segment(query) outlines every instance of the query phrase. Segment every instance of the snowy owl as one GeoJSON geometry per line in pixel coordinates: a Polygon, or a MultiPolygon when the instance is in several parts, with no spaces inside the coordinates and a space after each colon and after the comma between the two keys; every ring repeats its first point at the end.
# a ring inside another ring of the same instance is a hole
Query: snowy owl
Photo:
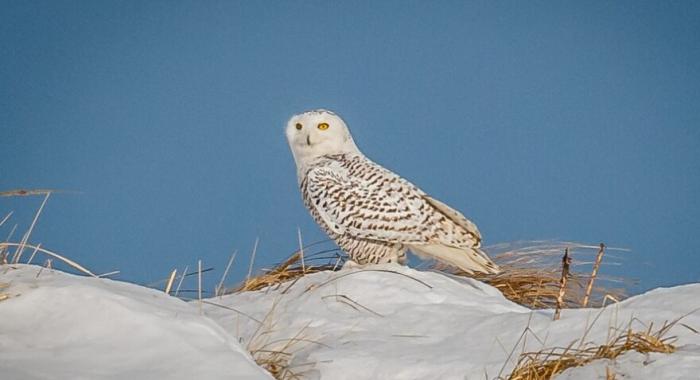
{"type": "Polygon", "coordinates": [[[407,249],[424,259],[436,259],[470,273],[479,272],[496,273],[500,270],[480,248],[481,237],[476,225],[467,219],[459,212],[431,197],[408,181],[364,156],[357,147],[346,124],[339,116],[327,110],[315,110],[292,116],[286,127],[286,135],[296,164],[298,180],[304,202],[315,220],[349,257],[358,264],[397,262],[405,265],[407,249]]]}

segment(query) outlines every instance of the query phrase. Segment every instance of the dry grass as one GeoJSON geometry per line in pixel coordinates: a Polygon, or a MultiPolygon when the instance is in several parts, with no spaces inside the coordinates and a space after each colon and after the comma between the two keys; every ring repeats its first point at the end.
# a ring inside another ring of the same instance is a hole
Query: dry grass
{"type": "Polygon", "coordinates": [[[323,344],[313,340],[308,337],[308,324],[299,330],[293,337],[284,339],[276,339],[272,338],[276,330],[275,314],[278,299],[275,301],[263,320],[259,321],[259,325],[248,341],[246,347],[257,364],[268,371],[275,379],[282,380],[293,380],[302,379],[304,370],[311,367],[311,364],[302,364],[292,365],[291,362],[296,352],[310,344],[323,345],[323,344]]]}
{"type": "Polygon", "coordinates": [[[342,267],[345,261],[345,257],[339,254],[337,250],[326,250],[314,254],[302,256],[301,251],[294,252],[288,259],[271,269],[264,270],[261,274],[254,276],[250,276],[240,284],[225,293],[232,293],[242,291],[251,291],[263,289],[270,287],[278,286],[283,283],[295,280],[309,274],[325,271],[335,271],[342,267]],[[302,263],[302,257],[306,258],[302,263]]]}
{"type": "MultiPolygon", "coordinates": [[[[559,292],[556,300],[556,304],[555,313],[553,319],[558,320],[561,314],[561,310],[564,306],[564,299],[567,289],[567,285],[570,274],[570,266],[572,262],[572,258],[569,254],[569,249],[568,246],[565,250],[564,256],[562,258],[562,270],[560,279],[559,284],[559,292]]],[[[582,305],[586,303],[587,297],[588,296],[584,296],[582,303],[582,305]]],[[[591,278],[592,280],[594,278],[592,273],[591,278]]]]}
{"type": "Polygon", "coordinates": [[[75,191],[71,191],[54,189],[15,189],[11,190],[5,191],[0,192],[0,197],[10,197],[23,196],[46,195],[50,193],[76,193],[75,191]]]}
{"type": "MultiPolygon", "coordinates": [[[[635,331],[629,326],[625,329],[620,330],[604,344],[585,348],[573,348],[574,343],[568,347],[559,347],[541,350],[537,352],[526,352],[521,355],[514,370],[507,377],[499,379],[514,380],[548,380],[570,368],[583,366],[599,359],[605,359],[612,360],[627,352],[634,351],[641,353],[671,353],[675,351],[674,341],[676,337],[666,337],[669,331],[679,320],[665,324],[657,330],[652,330],[653,325],[649,325],[648,329],[643,331],[635,331]]],[[[608,369],[606,377],[614,379],[615,375],[608,369]]]]}
{"type": "Polygon", "coordinates": [[[609,367],[606,367],[606,380],[614,380],[616,379],[616,375],[613,370],[609,367]]]}
{"type": "Polygon", "coordinates": [[[258,365],[266,370],[277,380],[294,380],[303,378],[302,374],[290,365],[294,353],[292,351],[298,344],[305,341],[296,337],[282,342],[278,342],[280,347],[275,349],[261,347],[248,350],[253,358],[258,365]]]}
{"type": "MultiPolygon", "coordinates": [[[[484,275],[478,274],[473,277],[499,289],[507,299],[529,308],[536,309],[555,308],[557,299],[559,295],[560,271],[555,268],[510,268],[503,266],[504,271],[496,275],[484,275]]],[[[580,294],[579,290],[580,280],[577,276],[572,276],[567,286],[567,290],[562,299],[563,308],[579,306],[580,294]]]]}
{"type": "MultiPolygon", "coordinates": [[[[491,251],[502,252],[491,255],[503,270],[498,274],[482,274],[468,275],[462,272],[451,270],[455,274],[472,277],[499,289],[509,300],[532,309],[543,309],[556,308],[560,292],[562,268],[561,257],[565,250],[569,249],[572,260],[567,276],[561,302],[561,308],[575,308],[582,307],[585,299],[590,306],[596,307],[601,306],[606,296],[619,300],[625,297],[624,284],[623,280],[597,275],[597,266],[593,275],[581,272],[594,264],[593,258],[599,251],[599,245],[588,245],[566,242],[530,242],[517,244],[503,244],[487,248],[491,251]],[[590,280],[597,277],[602,285],[594,286],[590,280]]],[[[448,267],[440,269],[449,271],[448,267]]],[[[597,260],[598,266],[601,260],[597,260]]]]}
{"type": "Polygon", "coordinates": [[[605,249],[606,247],[604,243],[600,243],[598,252],[589,278],[584,297],[582,303],[582,307],[587,307],[590,300],[590,296],[601,264],[602,263],[602,259],[605,253],[605,249]]]}
{"type": "MultiPolygon", "coordinates": [[[[534,309],[555,308],[560,294],[561,273],[560,258],[565,249],[569,249],[574,258],[567,278],[565,290],[562,295],[562,308],[573,308],[582,307],[584,300],[592,306],[600,306],[606,296],[619,300],[625,297],[624,289],[613,287],[616,279],[597,275],[603,285],[593,286],[591,280],[594,276],[575,271],[576,268],[584,269],[595,261],[600,265],[600,258],[595,256],[599,249],[598,245],[586,245],[575,243],[532,242],[527,244],[504,244],[491,247],[490,250],[500,252],[493,255],[494,259],[503,269],[500,274],[476,274],[470,275],[436,263],[433,269],[461,276],[474,278],[497,288],[510,300],[524,306],[534,309]],[[590,262],[584,261],[590,257],[590,262]]],[[[226,292],[252,291],[278,286],[283,283],[293,281],[305,275],[328,270],[338,270],[345,263],[345,257],[337,250],[326,250],[306,255],[303,264],[301,250],[292,254],[288,259],[271,269],[267,269],[255,276],[249,276],[246,280],[226,292]]],[[[310,245],[304,248],[308,251],[310,245]]]]}
{"type": "Polygon", "coordinates": [[[4,283],[0,282],[0,301],[3,301],[11,297],[9,293],[2,292],[9,287],[9,283],[4,283]]]}
{"type": "MultiPolygon", "coordinates": [[[[560,294],[561,273],[560,258],[565,249],[569,248],[574,259],[567,277],[566,288],[562,295],[562,308],[573,308],[582,307],[585,299],[592,307],[601,306],[606,296],[619,300],[625,297],[624,287],[612,287],[617,279],[577,272],[573,268],[584,268],[593,264],[593,257],[597,258],[595,272],[600,264],[600,258],[595,256],[599,251],[599,245],[588,245],[564,242],[531,242],[527,244],[504,244],[491,247],[490,250],[501,251],[493,256],[495,260],[503,270],[498,274],[468,274],[436,263],[432,269],[466,277],[471,277],[495,287],[501,291],[507,299],[532,309],[555,308],[560,294]],[[597,276],[604,285],[593,286],[591,280],[597,276]],[[590,258],[590,262],[584,260],[590,258]]],[[[255,276],[250,276],[244,281],[226,292],[252,291],[278,286],[283,283],[296,280],[305,275],[329,270],[334,271],[339,269],[345,261],[345,257],[337,250],[328,250],[306,255],[303,263],[301,250],[292,254],[288,259],[271,269],[267,269],[255,276]]]]}
{"type": "MultiPolygon", "coordinates": [[[[118,273],[118,271],[97,275],[76,262],[66,257],[55,252],[42,247],[42,243],[36,244],[29,244],[32,233],[38,222],[44,208],[52,193],[77,193],[72,191],[49,189],[14,189],[0,192],[0,197],[20,197],[43,196],[43,199],[35,213],[31,223],[19,242],[15,243],[10,241],[18,224],[15,224],[10,233],[3,241],[0,241],[0,264],[17,264],[22,263],[31,264],[36,255],[38,254],[50,257],[45,262],[44,268],[51,269],[54,259],[63,263],[83,274],[93,277],[103,277],[118,273]],[[32,250],[29,256],[26,260],[23,256],[26,249],[32,250]],[[11,248],[15,251],[10,255],[11,248]]],[[[0,227],[6,223],[13,216],[14,212],[13,210],[0,219],[0,227]]]]}

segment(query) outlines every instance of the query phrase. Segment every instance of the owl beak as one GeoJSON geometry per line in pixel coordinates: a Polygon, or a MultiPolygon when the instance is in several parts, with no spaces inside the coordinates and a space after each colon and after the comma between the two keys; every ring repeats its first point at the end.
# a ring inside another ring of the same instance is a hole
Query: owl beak
{"type": "Polygon", "coordinates": [[[312,145],[311,144],[310,135],[307,135],[306,140],[308,146],[312,145]]]}

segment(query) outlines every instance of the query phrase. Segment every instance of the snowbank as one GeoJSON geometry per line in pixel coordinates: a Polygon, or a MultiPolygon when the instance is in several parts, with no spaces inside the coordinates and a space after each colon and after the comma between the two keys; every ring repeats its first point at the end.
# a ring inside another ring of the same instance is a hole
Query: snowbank
{"type": "MultiPolygon", "coordinates": [[[[16,380],[35,379],[271,379],[251,359],[246,349],[259,350],[262,355],[278,350],[291,353],[290,370],[309,379],[492,379],[509,374],[520,352],[556,346],[567,346],[583,336],[587,326],[594,325],[586,335],[586,342],[603,343],[611,326],[625,327],[633,317],[658,326],[700,307],[700,284],[655,290],[603,309],[564,310],[560,321],[552,322],[552,311],[532,311],[505,300],[496,289],[478,282],[431,272],[422,272],[394,265],[318,273],[274,289],[236,294],[207,300],[223,307],[204,304],[204,316],[200,315],[197,303],[188,304],[158,291],[127,283],[75,276],[56,271],[43,270],[33,265],[0,266],[0,292],[11,296],[0,302],[0,378],[16,380]]],[[[575,380],[604,379],[607,366],[623,379],[700,379],[700,336],[678,324],[670,333],[677,336],[678,351],[672,354],[626,353],[613,363],[600,361],[564,372],[557,378],[575,380]]],[[[682,322],[697,329],[700,325],[700,312],[687,316],[682,322]]],[[[636,330],[646,328],[635,321],[636,330]]]]}
{"type": "Polygon", "coordinates": [[[0,378],[10,380],[41,379],[222,379],[271,379],[269,375],[258,367],[241,348],[232,336],[210,319],[199,315],[198,309],[187,303],[154,290],[128,283],[76,276],[57,271],[43,270],[39,276],[40,267],[25,265],[0,266],[0,283],[7,285],[1,292],[10,295],[8,299],[0,302],[0,378]]]}
{"type": "MultiPolygon", "coordinates": [[[[509,374],[520,352],[556,346],[567,346],[584,335],[584,330],[599,316],[586,336],[586,342],[604,343],[610,326],[624,327],[634,317],[657,326],[700,307],[700,284],[655,290],[608,307],[601,313],[600,309],[563,310],[561,321],[552,322],[552,311],[532,311],[508,301],[494,288],[473,280],[448,277],[441,273],[422,272],[390,264],[382,268],[395,272],[347,270],[335,273],[318,273],[301,279],[293,285],[283,285],[279,289],[231,295],[210,300],[240,311],[236,312],[208,305],[204,312],[241,338],[242,343],[255,347],[265,345],[267,349],[283,349],[294,354],[291,364],[293,370],[311,379],[491,379],[509,374]],[[527,333],[525,341],[518,341],[527,326],[533,333],[527,333]]],[[[681,326],[676,326],[670,333],[679,337],[678,352],[669,355],[659,354],[644,355],[636,353],[626,354],[614,364],[602,361],[587,367],[572,369],[559,376],[565,379],[604,379],[606,366],[610,366],[622,379],[698,379],[700,371],[700,336],[681,326]]],[[[700,312],[686,317],[682,322],[700,329],[700,312]]],[[[641,323],[634,323],[634,329],[646,329],[641,323]]]]}

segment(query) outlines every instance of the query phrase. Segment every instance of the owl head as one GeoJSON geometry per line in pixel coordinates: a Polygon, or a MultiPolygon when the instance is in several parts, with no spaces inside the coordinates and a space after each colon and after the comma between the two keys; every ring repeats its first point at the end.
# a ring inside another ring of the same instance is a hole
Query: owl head
{"type": "Polygon", "coordinates": [[[326,110],[320,109],[302,113],[294,116],[288,121],[286,128],[286,135],[298,169],[300,169],[313,160],[324,155],[351,153],[360,153],[353,140],[349,130],[343,120],[333,112],[326,110]]]}

